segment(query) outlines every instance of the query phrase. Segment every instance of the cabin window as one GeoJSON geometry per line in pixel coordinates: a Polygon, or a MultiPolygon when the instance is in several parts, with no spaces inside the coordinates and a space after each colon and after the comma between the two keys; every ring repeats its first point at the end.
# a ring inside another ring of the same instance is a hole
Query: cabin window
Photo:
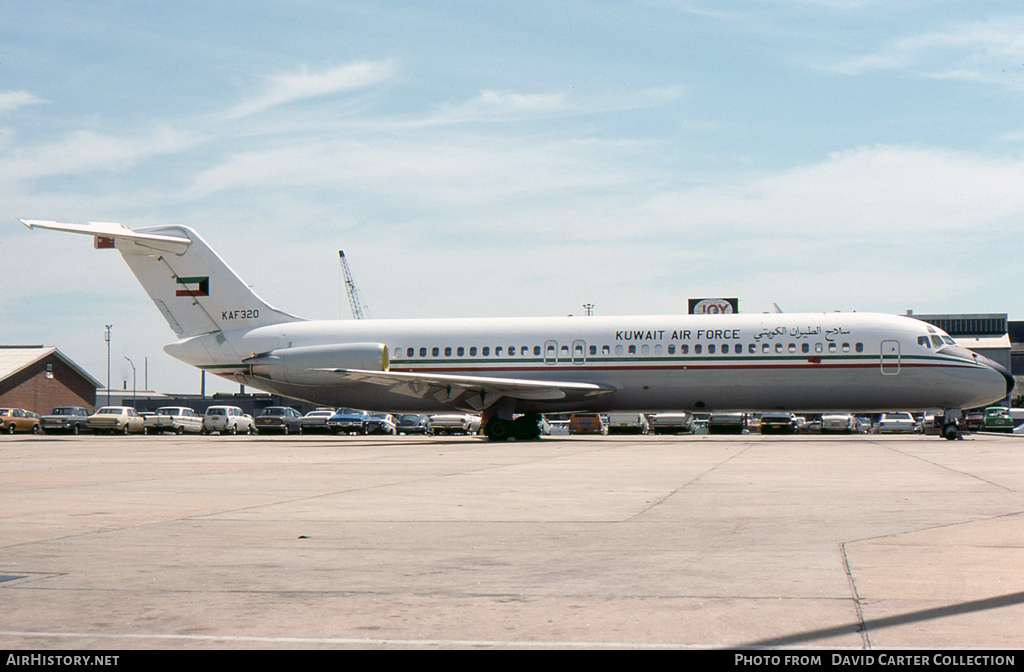
{"type": "Polygon", "coordinates": [[[509,346],[508,349],[508,356],[515,356],[516,354],[516,350],[515,346],[509,346]]]}
{"type": "Polygon", "coordinates": [[[716,350],[716,345],[714,344],[709,344],[708,347],[708,353],[711,354],[715,354],[716,350]]]}
{"type": "Polygon", "coordinates": [[[452,349],[450,346],[444,348],[444,354],[446,357],[450,357],[452,353],[452,349]]]}
{"type": "Polygon", "coordinates": [[[783,351],[783,347],[784,347],[782,343],[777,343],[775,347],[775,352],[778,353],[782,353],[783,351]]]}
{"type": "Polygon", "coordinates": [[[663,346],[660,344],[656,344],[654,350],[655,354],[657,355],[661,355],[663,351],[663,346]]]}
{"type": "Polygon", "coordinates": [[[487,357],[490,355],[490,350],[489,346],[484,346],[482,349],[482,353],[481,351],[482,356],[487,357]]]}
{"type": "Polygon", "coordinates": [[[589,348],[589,354],[594,357],[597,353],[597,346],[595,345],[590,345],[589,348]]]}
{"type": "Polygon", "coordinates": [[[770,348],[771,348],[770,344],[766,343],[762,344],[762,353],[770,353],[770,348]]]}
{"type": "Polygon", "coordinates": [[[671,344],[667,346],[667,352],[670,356],[675,354],[675,349],[676,349],[674,344],[671,344]]]}
{"type": "Polygon", "coordinates": [[[524,356],[530,355],[529,354],[530,349],[529,346],[522,346],[520,350],[520,354],[524,356]]]}
{"type": "Polygon", "coordinates": [[[641,346],[641,354],[645,355],[649,355],[650,349],[649,345],[645,344],[641,346]]]}
{"type": "Polygon", "coordinates": [[[415,355],[415,349],[413,348],[407,348],[406,352],[406,356],[410,358],[414,357],[415,355]]]}
{"type": "Polygon", "coordinates": [[[684,355],[688,354],[689,350],[689,345],[687,344],[682,344],[679,349],[680,353],[680,354],[684,355]]]}
{"type": "Polygon", "coordinates": [[[496,346],[495,351],[495,356],[499,358],[502,354],[503,350],[502,346],[496,346]]]}
{"type": "Polygon", "coordinates": [[[723,344],[722,347],[722,354],[729,354],[730,350],[730,348],[729,344],[723,344]]]}
{"type": "Polygon", "coordinates": [[[628,354],[633,355],[637,354],[636,353],[636,346],[634,345],[629,345],[628,348],[628,354]]]}
{"type": "Polygon", "coordinates": [[[695,344],[694,349],[694,353],[697,354],[701,354],[703,349],[701,344],[695,344]]]}
{"type": "Polygon", "coordinates": [[[560,350],[561,356],[564,360],[569,358],[569,346],[567,345],[562,345],[560,350]]]}
{"type": "Polygon", "coordinates": [[[814,351],[817,353],[822,353],[823,351],[823,345],[820,343],[816,343],[814,346],[814,351]]]}
{"type": "Polygon", "coordinates": [[[789,343],[787,348],[789,353],[795,353],[797,349],[796,344],[794,343],[789,343]]]}
{"type": "Polygon", "coordinates": [[[427,355],[427,348],[422,346],[419,350],[419,356],[422,357],[426,357],[427,355]]]}
{"type": "Polygon", "coordinates": [[[603,345],[601,349],[602,356],[603,355],[610,355],[610,346],[608,345],[603,345]]]}
{"type": "Polygon", "coordinates": [[[437,347],[433,347],[431,353],[432,357],[438,357],[439,355],[439,348],[437,347]]]}
{"type": "Polygon", "coordinates": [[[828,352],[833,353],[837,351],[837,345],[834,343],[830,342],[828,345],[828,352]]]}
{"type": "Polygon", "coordinates": [[[616,345],[615,348],[615,354],[618,355],[622,355],[624,350],[622,345],[616,345]]]}
{"type": "Polygon", "coordinates": [[[541,346],[537,345],[539,346],[534,346],[533,350],[533,354],[536,356],[540,356],[541,354],[541,346]]]}
{"type": "Polygon", "coordinates": [[[857,344],[856,342],[855,348],[856,352],[860,353],[863,352],[864,347],[862,343],[858,342],[857,344]]]}
{"type": "Polygon", "coordinates": [[[477,347],[475,346],[471,346],[469,351],[469,355],[475,357],[477,354],[477,347]]]}
{"type": "Polygon", "coordinates": [[[456,349],[456,355],[459,357],[463,357],[465,353],[465,351],[464,347],[460,346],[456,349]]]}
{"type": "Polygon", "coordinates": [[[752,343],[748,344],[748,353],[752,354],[756,354],[756,344],[752,343]]]}
{"type": "Polygon", "coordinates": [[[842,351],[842,352],[846,353],[850,352],[850,344],[848,343],[843,343],[841,347],[842,351]]]}

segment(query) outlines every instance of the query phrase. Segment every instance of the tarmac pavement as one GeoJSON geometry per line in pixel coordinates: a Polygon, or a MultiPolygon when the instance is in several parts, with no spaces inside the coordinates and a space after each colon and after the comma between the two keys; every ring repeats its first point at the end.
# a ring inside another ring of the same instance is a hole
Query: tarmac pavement
{"type": "Polygon", "coordinates": [[[0,437],[0,646],[6,649],[625,648],[778,647],[863,649],[916,648],[1018,648],[1024,640],[1024,437],[976,435],[955,443],[930,436],[738,436],[552,437],[536,442],[492,443],[475,437],[169,436],[0,437]]]}

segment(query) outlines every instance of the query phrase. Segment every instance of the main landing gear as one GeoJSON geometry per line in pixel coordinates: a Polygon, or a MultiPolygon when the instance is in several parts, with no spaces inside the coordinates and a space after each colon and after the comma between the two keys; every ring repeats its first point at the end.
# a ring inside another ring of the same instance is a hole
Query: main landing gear
{"type": "Polygon", "coordinates": [[[486,419],[486,424],[483,431],[490,441],[504,441],[514,439],[520,441],[539,440],[541,433],[539,424],[540,416],[534,413],[529,413],[513,420],[503,419],[496,415],[486,419]]]}

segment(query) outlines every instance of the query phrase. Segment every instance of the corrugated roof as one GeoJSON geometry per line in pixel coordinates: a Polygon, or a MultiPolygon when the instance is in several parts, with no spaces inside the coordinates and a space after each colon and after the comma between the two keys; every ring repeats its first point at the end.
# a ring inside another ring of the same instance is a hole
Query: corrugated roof
{"type": "Polygon", "coordinates": [[[0,380],[3,380],[28,367],[34,363],[54,353],[65,363],[93,385],[98,388],[104,385],[91,376],[86,371],[69,359],[55,347],[50,346],[34,345],[18,346],[0,345],[0,380]]]}

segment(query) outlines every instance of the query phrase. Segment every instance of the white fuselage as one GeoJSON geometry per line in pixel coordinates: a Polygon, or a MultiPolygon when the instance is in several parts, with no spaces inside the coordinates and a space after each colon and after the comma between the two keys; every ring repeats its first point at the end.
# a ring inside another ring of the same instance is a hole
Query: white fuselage
{"type": "Polygon", "coordinates": [[[311,321],[292,322],[194,337],[166,346],[166,351],[180,360],[256,388],[320,404],[402,412],[432,412],[465,408],[456,402],[414,397],[384,387],[340,380],[332,384],[293,385],[254,376],[244,360],[262,352],[345,343],[379,343],[387,347],[391,371],[592,383],[615,391],[592,399],[516,401],[516,412],[578,410],[701,411],[720,410],[757,411],[871,411],[969,408],[989,404],[1007,396],[1007,374],[990,361],[956,347],[943,332],[910,317],[863,313],[771,314],[593,317],[311,321]]]}

